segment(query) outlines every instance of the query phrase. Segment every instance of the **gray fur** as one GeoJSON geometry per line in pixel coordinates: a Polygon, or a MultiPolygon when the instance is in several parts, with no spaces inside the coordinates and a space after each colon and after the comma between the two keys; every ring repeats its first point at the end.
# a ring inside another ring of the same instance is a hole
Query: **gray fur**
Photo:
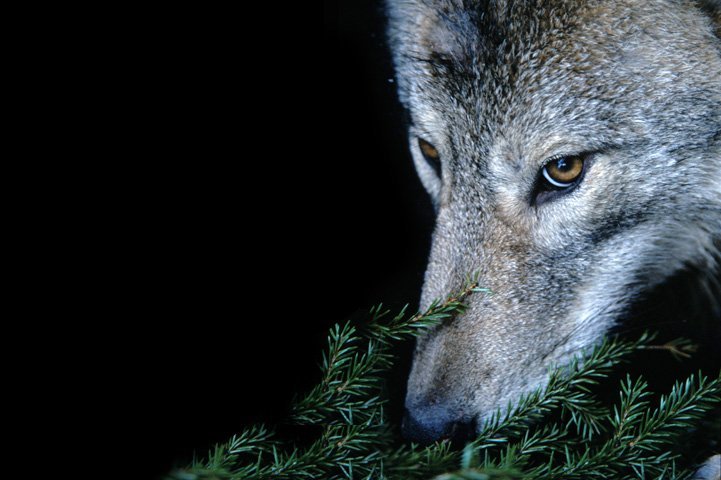
{"type": "MultiPolygon", "coordinates": [[[[389,34],[401,100],[411,114],[410,144],[417,170],[437,209],[437,223],[420,308],[461,288],[467,273],[480,272],[480,284],[493,290],[493,295],[474,295],[466,313],[418,340],[405,404],[412,415],[438,422],[480,420],[509,401],[545,382],[548,366],[566,361],[580,349],[595,343],[616,326],[636,297],[690,265],[707,275],[700,283],[718,278],[721,237],[721,41],[715,34],[719,27],[718,2],[625,0],[611,1],[471,1],[389,0],[389,34]],[[591,152],[583,181],[570,193],[536,205],[531,195],[541,167],[551,156],[591,152]],[[418,148],[418,136],[435,145],[442,161],[442,179],[427,165],[418,148]]],[[[711,293],[706,300],[718,324],[718,299],[711,293]]]]}
{"type": "Polygon", "coordinates": [[[721,455],[714,455],[705,462],[702,466],[695,474],[692,480],[721,480],[721,455]]]}

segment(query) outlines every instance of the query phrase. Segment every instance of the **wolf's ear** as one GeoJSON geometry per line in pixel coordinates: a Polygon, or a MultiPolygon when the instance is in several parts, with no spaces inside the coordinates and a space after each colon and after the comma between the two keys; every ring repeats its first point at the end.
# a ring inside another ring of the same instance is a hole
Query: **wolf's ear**
{"type": "Polygon", "coordinates": [[[388,42],[393,56],[398,84],[398,94],[401,102],[407,106],[409,97],[420,79],[433,77],[433,67],[453,63],[463,65],[472,57],[478,44],[479,23],[478,18],[481,13],[476,9],[463,9],[464,0],[386,0],[386,7],[388,14],[388,42]]]}
{"type": "Polygon", "coordinates": [[[474,12],[463,8],[461,1],[457,0],[385,0],[388,14],[388,32],[391,47],[395,55],[402,54],[416,58],[430,58],[437,56],[453,58],[463,54],[463,46],[467,45],[477,31],[477,24],[472,17],[474,12]]]}
{"type": "Polygon", "coordinates": [[[386,7],[388,15],[388,39],[395,66],[401,102],[405,103],[414,80],[432,75],[431,66],[439,61],[458,62],[462,64],[471,55],[471,51],[478,42],[473,40],[478,37],[478,19],[474,17],[480,14],[473,9],[463,9],[462,0],[386,0],[386,7]]]}

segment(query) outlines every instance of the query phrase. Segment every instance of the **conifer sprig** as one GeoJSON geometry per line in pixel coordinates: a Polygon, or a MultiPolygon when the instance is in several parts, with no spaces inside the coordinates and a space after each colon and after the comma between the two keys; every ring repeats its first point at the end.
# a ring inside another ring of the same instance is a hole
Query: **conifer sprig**
{"type": "Polygon", "coordinates": [[[428,479],[438,474],[438,480],[521,479],[569,479],[636,478],[685,479],[691,472],[676,468],[680,454],[675,441],[698,424],[720,405],[721,378],[707,379],[701,373],[675,385],[669,393],[653,403],[645,380],[627,378],[621,383],[618,404],[611,407],[602,404],[593,393],[593,386],[602,381],[633,352],[641,350],[665,350],[680,358],[693,353],[693,346],[683,340],[659,346],[652,345],[653,335],[644,335],[636,341],[609,339],[567,365],[550,371],[547,386],[524,396],[495,412],[483,425],[476,439],[459,452],[443,441],[424,447],[403,444],[394,434],[385,414],[384,377],[395,361],[391,349],[396,342],[411,338],[464,312],[468,295],[492,293],[478,286],[477,278],[469,278],[465,289],[443,301],[433,302],[425,311],[409,316],[405,307],[393,318],[381,304],[371,310],[369,323],[356,327],[348,322],[332,327],[321,362],[321,379],[315,387],[294,402],[289,418],[292,423],[320,427],[318,438],[304,447],[281,441],[265,426],[253,426],[210,451],[208,456],[170,474],[167,479],[184,480],[216,479],[220,480],[301,479],[428,479]]]}
{"type": "MultiPolygon", "coordinates": [[[[720,403],[721,377],[711,380],[699,373],[675,385],[669,394],[661,397],[656,408],[649,408],[647,384],[642,378],[633,382],[629,376],[621,385],[620,400],[612,415],[605,419],[611,432],[609,438],[599,444],[572,438],[552,426],[546,425],[544,429],[552,428],[550,433],[540,429],[540,434],[526,435],[522,440],[511,443],[506,447],[505,455],[494,461],[487,456],[484,462],[467,462],[459,473],[443,475],[441,480],[458,480],[469,478],[469,474],[487,474],[492,479],[501,466],[523,468],[522,478],[538,480],[562,479],[567,480],[622,478],[647,478],[680,479],[689,477],[690,471],[677,471],[676,464],[680,454],[670,447],[679,435],[689,431],[705,416],[709,415],[720,403]],[[540,453],[531,466],[528,461],[530,453],[540,453]],[[536,436],[540,437],[542,448],[536,448],[536,436]]],[[[465,450],[474,447],[472,442],[465,450]]]]}

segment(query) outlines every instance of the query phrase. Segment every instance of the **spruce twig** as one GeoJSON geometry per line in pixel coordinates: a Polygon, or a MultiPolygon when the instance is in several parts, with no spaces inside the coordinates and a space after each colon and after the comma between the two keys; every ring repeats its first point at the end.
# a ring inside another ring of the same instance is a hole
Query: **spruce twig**
{"type": "Polygon", "coordinates": [[[620,385],[619,402],[610,408],[599,403],[591,388],[603,380],[633,352],[641,350],[662,350],[682,359],[694,350],[684,339],[652,346],[653,336],[645,334],[635,342],[610,338],[566,366],[550,371],[547,386],[523,396],[504,410],[499,410],[483,425],[477,438],[460,451],[453,449],[447,441],[423,447],[399,443],[386,419],[383,379],[395,360],[390,348],[397,342],[411,338],[462,313],[469,294],[491,292],[478,286],[477,278],[469,278],[465,289],[441,302],[434,302],[426,311],[407,316],[407,306],[393,318],[381,304],[371,310],[368,324],[357,329],[348,322],[332,327],[322,359],[320,383],[294,402],[289,420],[296,424],[320,426],[320,435],[305,448],[282,442],[265,426],[253,426],[211,450],[206,458],[171,473],[168,478],[178,480],[216,479],[220,480],[303,479],[427,479],[437,474],[439,480],[520,479],[569,479],[634,478],[686,479],[691,471],[677,468],[680,452],[675,441],[685,432],[698,426],[721,404],[721,378],[708,379],[700,373],[676,385],[653,405],[646,381],[627,377],[620,385]]]}
{"type": "MultiPolygon", "coordinates": [[[[412,337],[464,311],[464,301],[471,293],[488,293],[487,289],[480,288],[473,278],[463,290],[441,302],[434,302],[429,308],[410,317],[406,316],[407,306],[388,322],[388,312],[380,305],[372,309],[367,335],[363,337],[349,322],[333,327],[328,337],[328,346],[321,363],[322,379],[308,394],[294,402],[290,417],[291,422],[303,425],[323,425],[323,431],[320,438],[304,451],[295,448],[289,453],[284,453],[275,445],[259,450],[257,462],[242,464],[241,458],[224,445],[218,446],[205,462],[195,462],[187,468],[173,472],[171,478],[190,480],[206,478],[253,478],[312,478],[318,475],[328,478],[363,478],[369,476],[384,476],[383,470],[397,474],[402,478],[417,478],[434,471],[429,462],[434,462],[438,468],[450,468],[455,454],[450,454],[447,446],[437,446],[421,449],[415,446],[388,451],[392,437],[383,413],[382,376],[393,364],[393,356],[388,352],[392,342],[412,337]],[[419,474],[417,464],[428,466],[419,474]]],[[[241,438],[251,437],[244,433],[241,438]]]]}

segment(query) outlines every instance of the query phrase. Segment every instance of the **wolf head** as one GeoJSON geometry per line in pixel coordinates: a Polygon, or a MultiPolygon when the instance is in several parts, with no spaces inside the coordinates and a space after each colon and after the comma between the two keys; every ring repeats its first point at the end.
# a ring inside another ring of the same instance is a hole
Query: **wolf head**
{"type": "Polygon", "coordinates": [[[469,273],[478,273],[480,284],[494,293],[469,297],[467,312],[419,338],[408,384],[405,431],[412,440],[427,441],[454,434],[462,425],[477,424],[497,408],[544,383],[549,366],[565,362],[625,321],[634,304],[658,286],[682,272],[694,271],[709,322],[721,323],[719,272],[721,241],[721,43],[716,30],[721,22],[714,2],[626,0],[610,1],[474,1],[388,0],[389,34],[401,100],[410,114],[410,145],[417,170],[436,207],[437,219],[420,308],[461,289],[469,273]]]}

